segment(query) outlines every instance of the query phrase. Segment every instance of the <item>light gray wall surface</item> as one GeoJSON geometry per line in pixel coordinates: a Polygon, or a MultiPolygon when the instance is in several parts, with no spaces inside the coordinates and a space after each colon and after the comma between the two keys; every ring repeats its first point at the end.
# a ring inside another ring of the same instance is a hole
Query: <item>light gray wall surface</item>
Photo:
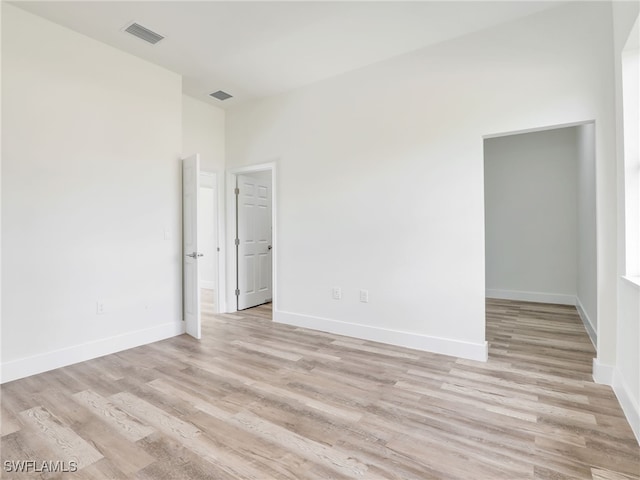
{"type": "Polygon", "coordinates": [[[486,288],[489,296],[537,301],[574,304],[577,290],[578,230],[578,196],[576,128],[563,128],[552,130],[493,138],[485,140],[485,206],[486,250],[486,288]]]}

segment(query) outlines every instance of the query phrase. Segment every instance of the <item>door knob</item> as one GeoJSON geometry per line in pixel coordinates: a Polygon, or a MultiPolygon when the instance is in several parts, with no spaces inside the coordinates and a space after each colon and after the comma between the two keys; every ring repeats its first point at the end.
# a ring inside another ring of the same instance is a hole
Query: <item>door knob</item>
{"type": "Polygon", "coordinates": [[[195,259],[199,257],[201,257],[204,255],[201,253],[194,252],[190,254],[186,254],[187,257],[190,257],[195,259]]]}
{"type": "Polygon", "coordinates": [[[272,245],[268,245],[268,250],[272,250],[273,246],[272,248],[272,245]]]}

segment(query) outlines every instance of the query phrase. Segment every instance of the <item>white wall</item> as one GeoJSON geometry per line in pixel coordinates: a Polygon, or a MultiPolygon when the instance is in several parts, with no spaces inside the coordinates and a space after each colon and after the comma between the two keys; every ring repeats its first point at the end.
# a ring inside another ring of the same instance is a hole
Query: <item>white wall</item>
{"type": "Polygon", "coordinates": [[[2,368],[5,381],[181,333],[181,233],[179,156],[181,149],[181,78],[177,75],[20,10],[2,2],[2,134],[2,254],[2,368]],[[96,315],[96,301],[104,303],[105,314],[96,315]]]}
{"type": "MultiPolygon", "coordinates": [[[[571,127],[486,139],[484,145],[486,288],[488,297],[575,305],[577,289],[578,237],[578,193],[576,127],[571,127]]],[[[595,254],[591,262],[595,264],[595,254]]]]}
{"type": "MultiPolygon", "coordinates": [[[[266,100],[240,106],[227,113],[227,142],[228,166],[235,167],[278,159],[278,266],[276,320],[473,358],[484,357],[484,298],[483,135],[596,120],[596,159],[605,178],[616,173],[609,160],[614,154],[611,5],[586,2],[569,5],[381,63],[266,100]],[[370,290],[370,303],[364,304],[357,300],[360,287],[370,290]],[[343,300],[331,300],[331,286],[343,287],[343,300]]],[[[615,224],[615,187],[606,184],[598,206],[603,229],[615,224]]],[[[599,267],[615,258],[615,230],[598,233],[607,238],[599,255],[599,267]]],[[[615,311],[615,290],[603,289],[599,307],[608,316],[615,311]]],[[[603,281],[615,282],[615,272],[603,268],[603,281]]]]}
{"type": "Polygon", "coordinates": [[[604,383],[611,384],[622,405],[637,438],[640,444],[640,298],[640,287],[621,278],[619,286],[619,301],[618,305],[619,313],[618,321],[616,362],[613,372],[612,378],[608,378],[604,383]]]}
{"type": "Polygon", "coordinates": [[[598,318],[597,313],[597,252],[596,237],[597,233],[596,218],[596,186],[595,131],[595,125],[590,123],[576,127],[577,165],[577,210],[578,219],[577,256],[577,277],[576,306],[588,332],[593,342],[597,345],[598,318]]]}
{"type": "MultiPolygon", "coordinates": [[[[640,286],[621,277],[626,273],[625,254],[625,171],[625,144],[623,134],[626,126],[623,121],[621,56],[630,36],[634,35],[631,41],[638,45],[638,15],[640,7],[637,2],[613,2],[613,9],[616,107],[617,143],[617,215],[618,252],[616,265],[617,307],[617,322],[610,322],[603,326],[604,317],[601,317],[600,326],[598,358],[594,365],[594,379],[612,385],[640,444],[640,286]],[[614,349],[609,348],[606,352],[599,344],[604,328],[607,334],[615,339],[614,349]],[[632,32],[635,23],[636,28],[632,32]]],[[[637,140],[637,128],[634,133],[637,140]]]]}
{"type": "Polygon", "coordinates": [[[640,27],[637,20],[631,37],[622,53],[622,67],[624,139],[624,166],[625,172],[624,185],[625,195],[624,199],[625,231],[625,272],[627,276],[637,277],[636,281],[640,281],[640,173],[640,141],[638,133],[640,129],[640,51],[638,45],[638,39],[640,27]],[[636,44],[632,46],[634,39],[636,44]]]}
{"type": "Polygon", "coordinates": [[[182,99],[182,152],[185,157],[195,153],[200,154],[200,164],[201,170],[211,172],[222,172],[225,168],[225,111],[217,107],[183,94],[182,99]]]}
{"type": "MultiPolygon", "coordinates": [[[[1,163],[2,153],[0,149],[0,349],[1,347],[2,330],[1,325],[3,324],[2,319],[2,274],[1,276],[2,268],[2,180],[2,161],[1,163]]],[[[0,112],[2,109],[2,76],[0,73],[0,112]]],[[[2,144],[2,115],[0,115],[0,148],[2,144]]],[[[2,380],[2,365],[1,352],[0,355],[0,383],[2,380]]],[[[2,50],[2,42],[1,27],[0,30],[0,53],[2,50]]],[[[2,9],[0,5],[0,28],[2,24],[2,9]]],[[[1,60],[1,52],[0,54],[0,62],[1,60]]],[[[0,66],[0,72],[1,70],[1,64],[0,66]]]]}

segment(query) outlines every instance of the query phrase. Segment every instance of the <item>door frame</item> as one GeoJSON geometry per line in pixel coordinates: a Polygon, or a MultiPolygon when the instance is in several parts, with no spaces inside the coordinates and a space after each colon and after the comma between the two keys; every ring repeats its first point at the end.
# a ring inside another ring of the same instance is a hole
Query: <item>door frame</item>
{"type": "Polygon", "coordinates": [[[269,171],[271,175],[271,187],[272,205],[271,214],[272,236],[272,306],[274,313],[277,309],[277,258],[278,254],[277,227],[277,191],[276,160],[266,163],[229,169],[226,173],[226,243],[226,279],[225,283],[226,289],[225,306],[228,313],[237,312],[237,305],[235,293],[237,286],[237,271],[235,237],[237,217],[235,192],[237,177],[241,175],[269,171]]]}

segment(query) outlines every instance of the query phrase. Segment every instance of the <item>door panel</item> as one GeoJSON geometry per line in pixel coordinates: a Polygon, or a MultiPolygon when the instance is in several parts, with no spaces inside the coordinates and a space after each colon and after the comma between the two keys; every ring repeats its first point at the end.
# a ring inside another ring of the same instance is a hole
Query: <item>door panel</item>
{"type": "Polygon", "coordinates": [[[271,204],[271,183],[270,179],[253,178],[247,175],[238,175],[237,180],[238,193],[237,198],[238,216],[237,220],[239,241],[238,248],[238,311],[271,301],[272,295],[271,204]]]}
{"type": "Polygon", "coordinates": [[[199,155],[194,155],[183,159],[183,280],[183,302],[184,318],[186,325],[186,333],[198,339],[201,339],[201,321],[198,261],[198,217],[199,169],[199,155]]]}

